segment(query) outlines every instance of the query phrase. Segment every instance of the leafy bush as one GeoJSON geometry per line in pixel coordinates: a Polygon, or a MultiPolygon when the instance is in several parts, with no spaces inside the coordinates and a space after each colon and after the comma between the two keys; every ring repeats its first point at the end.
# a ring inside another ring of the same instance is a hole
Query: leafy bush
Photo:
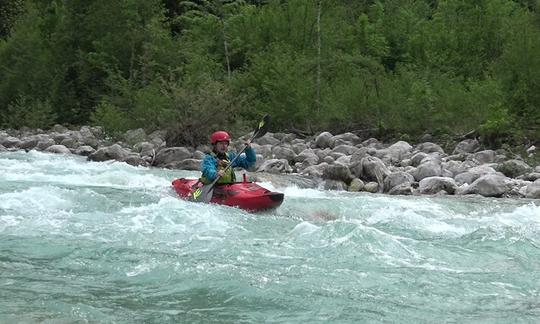
{"type": "Polygon", "coordinates": [[[492,114],[485,122],[480,125],[479,130],[481,137],[482,142],[490,147],[498,147],[504,142],[509,140],[512,133],[513,127],[513,119],[508,110],[500,106],[492,108],[492,114]]]}
{"type": "Polygon", "coordinates": [[[8,104],[8,106],[2,117],[2,127],[6,127],[19,128],[23,127],[38,128],[50,128],[55,122],[56,115],[53,113],[53,109],[48,101],[33,100],[29,99],[25,96],[20,96],[12,103],[8,104]]]}
{"type": "Polygon", "coordinates": [[[175,83],[167,84],[167,90],[165,94],[170,101],[159,121],[160,127],[168,130],[167,141],[168,145],[180,145],[185,144],[193,146],[200,144],[207,143],[210,133],[217,130],[222,129],[230,131],[234,138],[237,124],[236,117],[243,103],[243,98],[240,96],[234,96],[225,83],[208,80],[194,89],[188,85],[182,85],[175,83]]]}
{"type": "Polygon", "coordinates": [[[102,126],[104,130],[112,135],[114,135],[120,132],[125,131],[132,128],[132,121],[128,118],[128,114],[117,106],[111,103],[104,101],[102,101],[97,107],[91,116],[91,120],[93,124],[97,125],[102,126]]]}

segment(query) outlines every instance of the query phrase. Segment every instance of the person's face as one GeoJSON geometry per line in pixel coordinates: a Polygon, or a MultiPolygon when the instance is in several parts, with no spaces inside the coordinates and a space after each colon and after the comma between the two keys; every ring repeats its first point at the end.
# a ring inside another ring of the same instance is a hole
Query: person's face
{"type": "Polygon", "coordinates": [[[227,152],[228,146],[229,146],[229,142],[227,141],[218,141],[220,142],[216,142],[215,147],[215,151],[219,153],[223,153],[227,152]]]}

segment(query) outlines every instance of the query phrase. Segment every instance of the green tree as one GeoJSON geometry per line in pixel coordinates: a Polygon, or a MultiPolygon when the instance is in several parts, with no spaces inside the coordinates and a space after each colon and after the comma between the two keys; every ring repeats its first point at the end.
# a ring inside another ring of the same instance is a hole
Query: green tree
{"type": "Polygon", "coordinates": [[[19,16],[23,13],[24,9],[24,0],[3,0],[0,4],[0,39],[6,39],[10,34],[11,30],[19,16]]]}

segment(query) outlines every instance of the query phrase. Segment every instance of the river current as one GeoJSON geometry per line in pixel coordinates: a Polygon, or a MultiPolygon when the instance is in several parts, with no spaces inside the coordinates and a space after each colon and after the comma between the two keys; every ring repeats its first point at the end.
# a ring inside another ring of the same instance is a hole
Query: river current
{"type": "Polygon", "coordinates": [[[116,162],[88,162],[82,157],[19,151],[0,153],[0,323],[285,323],[334,323],[389,322],[411,323],[472,322],[534,323],[540,318],[540,200],[462,197],[397,196],[304,189],[291,185],[281,186],[270,181],[259,183],[267,188],[285,193],[285,201],[279,209],[253,215],[235,208],[187,202],[178,198],[169,183],[177,177],[198,177],[197,172],[135,167],[116,162]]]}

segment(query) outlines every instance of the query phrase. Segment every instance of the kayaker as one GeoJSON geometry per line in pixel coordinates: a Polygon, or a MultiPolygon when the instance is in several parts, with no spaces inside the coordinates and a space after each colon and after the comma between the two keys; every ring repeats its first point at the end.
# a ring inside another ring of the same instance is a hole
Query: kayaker
{"type": "Polygon", "coordinates": [[[235,161],[236,153],[228,152],[231,137],[226,131],[216,131],[211,136],[212,152],[206,155],[201,164],[202,176],[200,180],[203,184],[209,184],[219,176],[220,177],[216,184],[226,184],[235,182],[235,174],[233,168],[238,167],[247,169],[253,166],[256,161],[256,155],[254,149],[251,147],[249,139],[245,144],[246,145],[245,154],[240,155],[235,161]],[[234,160],[233,165],[225,171],[226,167],[234,160]]]}

